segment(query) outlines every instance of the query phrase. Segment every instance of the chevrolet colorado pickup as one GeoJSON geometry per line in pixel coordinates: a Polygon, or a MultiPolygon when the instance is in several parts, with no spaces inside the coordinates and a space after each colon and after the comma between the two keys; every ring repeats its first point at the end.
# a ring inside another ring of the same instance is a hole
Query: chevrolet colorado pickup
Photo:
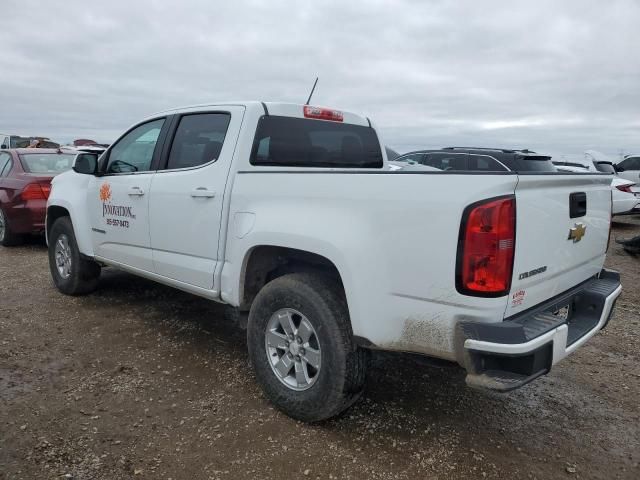
{"type": "Polygon", "coordinates": [[[72,170],[55,178],[48,202],[46,225],[53,284],[64,294],[79,295],[95,290],[102,266],[114,267],[234,307],[247,316],[248,351],[259,384],[273,404],[294,418],[313,422],[336,415],[356,401],[363,389],[369,349],[413,352],[452,361],[466,368],[469,386],[504,391],[519,387],[544,374],[606,325],[621,289],[618,273],[603,269],[611,222],[611,175],[529,171],[389,170],[383,145],[369,119],[350,113],[318,107],[278,103],[240,102],[177,109],[156,114],[131,127],[100,157],[84,153],[77,156],[72,170]]]}

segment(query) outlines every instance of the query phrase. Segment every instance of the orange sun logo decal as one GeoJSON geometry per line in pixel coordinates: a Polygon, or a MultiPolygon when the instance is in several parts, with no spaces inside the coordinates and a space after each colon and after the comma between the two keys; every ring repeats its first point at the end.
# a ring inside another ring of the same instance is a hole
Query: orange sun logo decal
{"type": "Polygon", "coordinates": [[[110,200],[112,195],[110,186],[108,183],[104,183],[100,188],[99,195],[100,199],[102,202],[106,202],[110,200]]]}

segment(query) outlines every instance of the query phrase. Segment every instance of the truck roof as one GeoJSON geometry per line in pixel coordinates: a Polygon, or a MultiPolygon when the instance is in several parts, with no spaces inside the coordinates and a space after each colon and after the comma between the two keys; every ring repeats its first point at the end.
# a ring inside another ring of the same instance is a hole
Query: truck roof
{"type": "MultiPolygon", "coordinates": [[[[300,104],[281,102],[243,101],[228,101],[230,102],[212,103],[207,103],[180,107],[161,111],[149,116],[148,118],[156,117],[165,114],[175,114],[192,112],[197,111],[213,111],[221,107],[230,106],[242,106],[248,109],[262,111],[266,115],[283,116],[301,118],[305,118],[304,111],[305,104],[300,104]]],[[[336,111],[342,114],[343,119],[342,122],[345,123],[367,126],[371,126],[370,120],[366,117],[355,113],[329,107],[319,107],[315,106],[313,107],[336,111]]]]}

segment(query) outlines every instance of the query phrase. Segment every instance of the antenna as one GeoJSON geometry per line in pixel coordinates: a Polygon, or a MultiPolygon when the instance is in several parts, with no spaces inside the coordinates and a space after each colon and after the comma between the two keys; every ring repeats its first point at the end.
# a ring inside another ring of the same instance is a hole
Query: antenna
{"type": "Polygon", "coordinates": [[[309,105],[310,102],[313,94],[315,90],[316,86],[318,82],[318,77],[316,77],[316,78],[309,96],[305,105],[309,105]]]}

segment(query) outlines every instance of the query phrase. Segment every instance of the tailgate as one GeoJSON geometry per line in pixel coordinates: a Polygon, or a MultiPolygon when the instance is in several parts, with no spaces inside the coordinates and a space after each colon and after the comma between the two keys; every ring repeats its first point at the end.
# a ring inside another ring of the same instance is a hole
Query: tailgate
{"type": "Polygon", "coordinates": [[[565,291],[599,273],[603,266],[608,240],[611,210],[611,176],[598,174],[554,175],[521,175],[516,188],[516,236],[514,265],[511,290],[505,314],[508,317],[532,307],[565,291]]]}

